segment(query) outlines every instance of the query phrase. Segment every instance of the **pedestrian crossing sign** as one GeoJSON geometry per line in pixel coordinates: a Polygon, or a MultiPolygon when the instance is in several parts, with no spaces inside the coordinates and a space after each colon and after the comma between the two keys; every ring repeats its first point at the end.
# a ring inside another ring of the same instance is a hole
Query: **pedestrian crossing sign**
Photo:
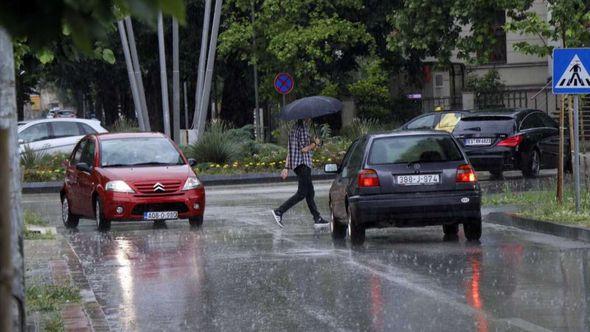
{"type": "Polygon", "coordinates": [[[590,68],[590,48],[573,48],[569,49],[554,49],[553,54],[553,94],[590,94],[590,75],[588,71],[590,68]]]}

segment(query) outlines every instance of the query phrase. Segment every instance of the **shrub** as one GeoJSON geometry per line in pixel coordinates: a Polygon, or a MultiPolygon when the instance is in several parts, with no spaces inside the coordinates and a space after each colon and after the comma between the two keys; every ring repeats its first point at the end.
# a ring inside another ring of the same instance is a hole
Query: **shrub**
{"type": "Polygon", "coordinates": [[[231,136],[227,134],[227,129],[224,123],[216,123],[209,126],[209,127],[198,142],[188,146],[188,154],[190,158],[194,158],[199,163],[203,163],[208,162],[221,164],[230,162],[239,158],[241,153],[241,147],[231,136]]]}
{"type": "Polygon", "coordinates": [[[140,130],[138,123],[135,120],[127,118],[123,116],[118,119],[115,122],[110,129],[111,132],[139,132],[140,130]]]}
{"type": "Polygon", "coordinates": [[[347,139],[352,141],[357,138],[366,134],[371,133],[377,132],[385,129],[383,124],[382,124],[376,119],[361,119],[355,118],[350,125],[343,127],[341,131],[341,135],[347,139]]]}
{"type": "Polygon", "coordinates": [[[37,151],[30,147],[30,145],[26,144],[23,151],[20,155],[20,163],[22,167],[28,168],[32,168],[36,166],[44,164],[49,157],[48,153],[41,150],[37,151]]]}

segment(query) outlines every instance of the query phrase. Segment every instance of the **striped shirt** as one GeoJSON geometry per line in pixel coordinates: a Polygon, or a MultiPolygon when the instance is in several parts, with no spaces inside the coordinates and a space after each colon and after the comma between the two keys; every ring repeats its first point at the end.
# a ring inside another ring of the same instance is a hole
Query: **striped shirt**
{"type": "Polygon", "coordinates": [[[311,144],[311,138],[308,129],[305,125],[296,124],[291,130],[289,134],[288,147],[288,156],[285,167],[288,169],[294,169],[300,165],[303,164],[311,168],[312,168],[312,152],[303,153],[301,150],[305,147],[311,144]]]}

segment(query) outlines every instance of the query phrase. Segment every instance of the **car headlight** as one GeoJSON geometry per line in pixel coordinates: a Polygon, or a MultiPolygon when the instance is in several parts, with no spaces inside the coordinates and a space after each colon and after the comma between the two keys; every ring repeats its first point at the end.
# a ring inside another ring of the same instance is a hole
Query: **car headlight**
{"type": "Polygon", "coordinates": [[[186,191],[187,190],[195,189],[201,186],[201,182],[195,177],[189,177],[186,181],[184,186],[182,190],[186,191]]]}
{"type": "Polygon", "coordinates": [[[120,192],[123,193],[135,193],[135,192],[126,182],[119,180],[115,180],[117,181],[111,181],[106,184],[106,191],[120,192]]]}

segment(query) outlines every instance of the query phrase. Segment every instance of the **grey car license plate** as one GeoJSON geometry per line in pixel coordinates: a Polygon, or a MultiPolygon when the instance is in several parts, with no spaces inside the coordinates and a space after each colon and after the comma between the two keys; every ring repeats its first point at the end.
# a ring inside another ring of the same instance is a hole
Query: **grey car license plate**
{"type": "Polygon", "coordinates": [[[397,176],[396,181],[398,185],[403,185],[407,186],[412,185],[431,185],[440,183],[440,178],[439,174],[421,174],[417,175],[405,175],[397,176]]]}
{"type": "Polygon", "coordinates": [[[166,220],[177,219],[178,217],[178,212],[176,211],[164,211],[162,212],[144,212],[144,219],[147,220],[166,220]]]}
{"type": "Polygon", "coordinates": [[[492,139],[490,138],[469,138],[464,141],[466,146],[482,146],[491,145],[492,143],[492,139]]]}

